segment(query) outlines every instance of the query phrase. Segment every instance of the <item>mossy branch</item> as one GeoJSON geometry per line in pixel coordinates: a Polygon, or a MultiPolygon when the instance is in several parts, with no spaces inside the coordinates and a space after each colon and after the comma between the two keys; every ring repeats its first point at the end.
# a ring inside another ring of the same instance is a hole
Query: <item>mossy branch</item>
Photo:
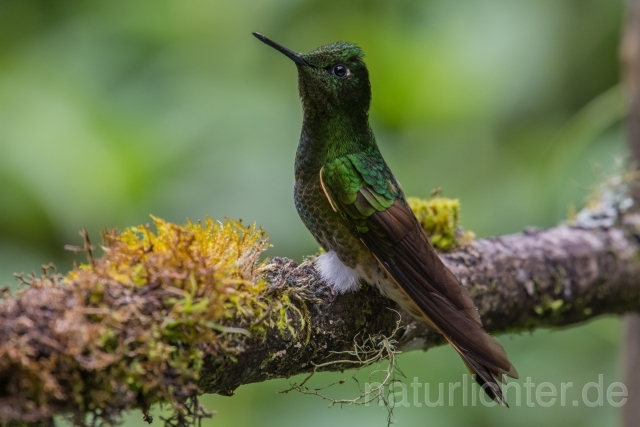
{"type": "MultiPolygon", "coordinates": [[[[94,257],[88,239],[81,249],[89,253],[90,261],[62,277],[46,267],[41,277],[22,277],[26,287],[15,297],[6,292],[0,303],[0,424],[48,423],[56,415],[63,415],[76,424],[118,423],[123,412],[139,407],[146,413],[152,404],[163,402],[172,406],[174,416],[165,421],[169,425],[183,425],[206,415],[195,399],[201,393],[231,394],[240,385],[319,370],[352,369],[354,337],[391,336],[401,320],[396,346],[403,351],[429,348],[442,343],[440,337],[413,320],[374,288],[365,286],[358,292],[335,296],[321,281],[311,263],[278,258],[260,263],[257,257],[268,244],[262,230],[230,221],[219,223],[211,220],[179,226],[154,218],[156,232],[148,226],[104,233],[103,257],[94,257]]],[[[457,213],[457,203],[442,198],[413,206],[438,217],[423,224],[445,224],[434,231],[446,247],[462,235],[464,245],[442,256],[478,305],[486,330],[494,334],[513,333],[582,322],[599,315],[637,311],[640,307],[640,220],[631,214],[621,215],[630,203],[623,180],[602,189],[598,197],[569,224],[546,230],[530,230],[514,235],[475,241],[456,231],[456,222],[445,216],[457,213]]]]}

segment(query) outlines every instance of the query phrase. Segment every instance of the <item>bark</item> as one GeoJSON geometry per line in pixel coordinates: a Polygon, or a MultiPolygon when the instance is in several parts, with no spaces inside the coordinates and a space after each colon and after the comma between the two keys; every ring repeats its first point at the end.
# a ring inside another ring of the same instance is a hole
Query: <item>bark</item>
{"type": "MultiPolygon", "coordinates": [[[[634,226],[586,229],[564,225],[543,231],[537,230],[496,238],[476,241],[466,249],[443,255],[444,260],[473,298],[481,314],[485,328],[493,334],[525,332],[538,328],[574,325],[604,314],[619,314],[640,309],[640,242],[634,226]]],[[[234,362],[214,357],[207,359],[201,388],[204,392],[230,394],[239,385],[280,377],[287,377],[312,370],[312,365],[345,357],[331,352],[353,349],[354,339],[376,333],[391,335],[400,314],[404,327],[398,339],[401,350],[426,349],[443,343],[440,336],[429,331],[400,310],[396,304],[382,297],[376,289],[367,287],[357,292],[338,296],[330,294],[309,263],[298,266],[291,260],[275,258],[266,274],[274,287],[303,287],[314,302],[308,304],[310,337],[307,345],[305,335],[282,337],[277,330],[270,331],[266,338],[246,341],[246,348],[234,362]]],[[[291,322],[294,330],[305,330],[298,317],[291,322]]],[[[347,366],[332,365],[331,370],[343,369],[347,366]]]]}

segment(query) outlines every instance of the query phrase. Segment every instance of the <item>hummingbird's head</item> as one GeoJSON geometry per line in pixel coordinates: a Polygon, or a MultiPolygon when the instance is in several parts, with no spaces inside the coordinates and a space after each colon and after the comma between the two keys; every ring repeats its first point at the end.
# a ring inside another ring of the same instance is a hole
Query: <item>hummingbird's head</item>
{"type": "Polygon", "coordinates": [[[296,63],[298,70],[300,95],[306,113],[337,114],[343,113],[350,114],[367,114],[371,99],[371,91],[367,67],[363,60],[364,54],[359,47],[351,43],[339,42],[319,47],[312,51],[304,54],[296,53],[258,33],[252,33],[260,40],[284,54],[296,63]]]}

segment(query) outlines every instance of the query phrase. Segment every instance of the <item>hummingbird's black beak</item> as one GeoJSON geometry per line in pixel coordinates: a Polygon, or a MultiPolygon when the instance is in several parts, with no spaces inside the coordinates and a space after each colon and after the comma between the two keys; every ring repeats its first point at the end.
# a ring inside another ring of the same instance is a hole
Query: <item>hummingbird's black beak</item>
{"type": "Polygon", "coordinates": [[[310,66],[301,56],[301,55],[281,45],[261,34],[257,32],[251,33],[257,38],[266,44],[274,48],[298,64],[303,65],[310,66]]]}

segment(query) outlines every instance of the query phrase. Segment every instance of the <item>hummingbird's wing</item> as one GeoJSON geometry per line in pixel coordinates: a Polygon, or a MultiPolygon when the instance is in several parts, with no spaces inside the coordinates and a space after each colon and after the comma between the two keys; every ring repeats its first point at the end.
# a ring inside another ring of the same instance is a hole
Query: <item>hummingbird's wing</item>
{"type": "MultiPolygon", "coordinates": [[[[479,316],[473,302],[462,289],[456,277],[442,262],[429,242],[420,225],[405,200],[401,189],[388,167],[382,159],[359,153],[339,158],[326,164],[320,172],[321,184],[330,203],[372,252],[383,267],[425,316],[425,321],[441,332],[461,355],[472,372],[479,375],[478,382],[497,385],[493,376],[501,377],[501,373],[517,378],[517,373],[498,341],[483,330],[479,316]]],[[[498,388],[496,394],[503,400],[498,388]]]]}

